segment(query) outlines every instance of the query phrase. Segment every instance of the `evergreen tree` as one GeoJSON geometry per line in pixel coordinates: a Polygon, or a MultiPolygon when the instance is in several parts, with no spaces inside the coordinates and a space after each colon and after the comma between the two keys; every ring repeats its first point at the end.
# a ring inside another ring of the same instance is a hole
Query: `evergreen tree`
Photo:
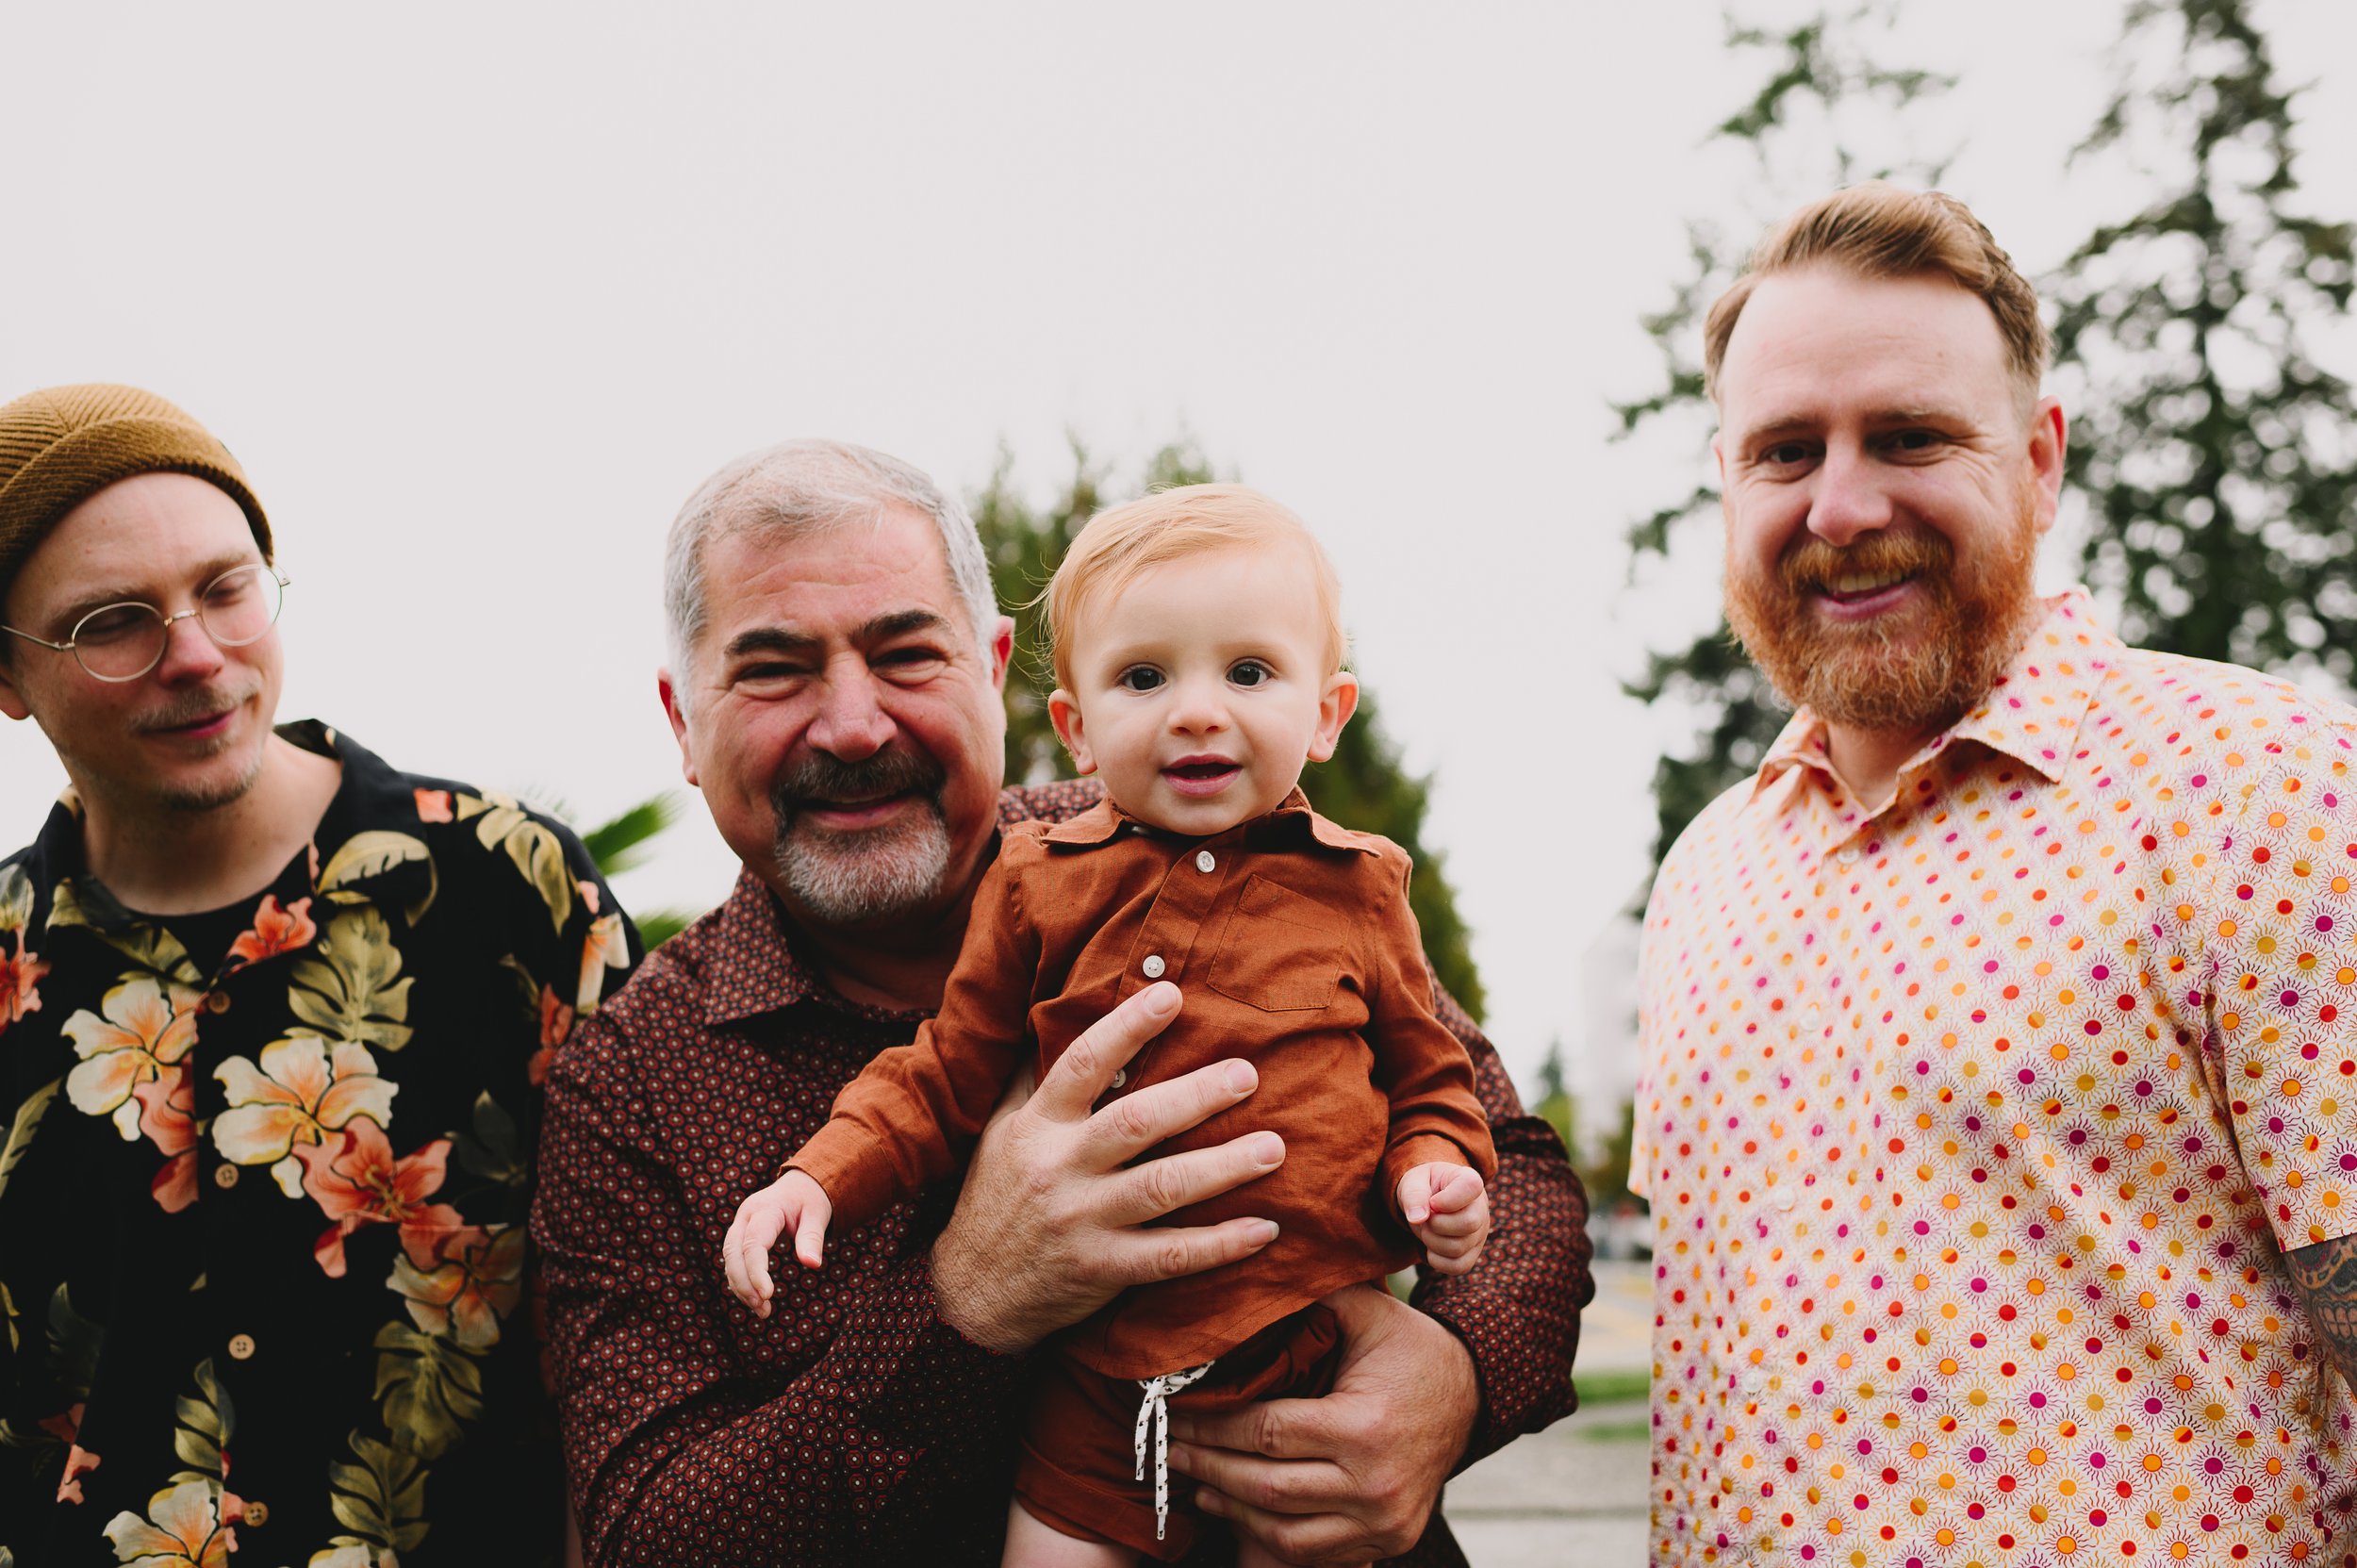
{"type": "MultiPolygon", "coordinates": [[[[1689,272],[1665,308],[1641,322],[1661,355],[1661,380],[1652,394],[1614,406],[1622,438],[1662,432],[1706,449],[1716,421],[1704,389],[1700,328],[1710,305],[1735,280],[1759,230],[1790,208],[1842,185],[1883,176],[1935,186],[1946,160],[1904,155],[1889,162],[1863,162],[1848,150],[1853,143],[1904,148],[1897,122],[1907,106],[1953,85],[1951,77],[1879,65],[1859,43],[1859,34],[1891,21],[1895,5],[1871,5],[1840,13],[1821,11],[1789,29],[1767,30],[1728,23],[1729,50],[1766,57],[1766,75],[1755,94],[1712,130],[1710,140],[1744,149],[1767,209],[1754,213],[1745,231],[1731,239],[1710,222],[1689,224],[1689,272]]],[[[1656,862],[1708,801],[1755,769],[1788,716],[1720,619],[1711,632],[1672,651],[1650,651],[1644,673],[1624,689],[1648,703],[1668,699],[1698,716],[1694,742],[1684,751],[1666,751],[1655,768],[1656,862]]],[[[1720,515],[1718,489],[1704,483],[1637,521],[1629,531],[1633,572],[1700,532],[1715,559],[1720,515]]]]}
{"type": "Polygon", "coordinates": [[[1576,1101],[1570,1092],[1566,1078],[1563,1043],[1559,1035],[1550,1039],[1547,1054],[1541,1065],[1539,1094],[1531,1108],[1531,1112],[1553,1126],[1576,1163],[1578,1155],[1576,1101]]]}
{"type": "MultiPolygon", "coordinates": [[[[1003,453],[997,470],[973,503],[1000,600],[1016,620],[1014,665],[1007,683],[1007,779],[1039,782],[1071,775],[1070,765],[1048,719],[1046,698],[1053,684],[1039,595],[1081,525],[1102,506],[1160,487],[1211,481],[1214,472],[1198,449],[1185,441],[1164,447],[1150,459],[1138,486],[1114,492],[1109,473],[1076,440],[1071,447],[1072,477],[1044,504],[1030,503],[1012,484],[1012,456],[1003,453]]],[[[1444,856],[1423,842],[1430,779],[1409,774],[1381,724],[1373,695],[1362,687],[1357,715],[1345,728],[1334,759],[1307,768],[1302,786],[1319,811],[1348,828],[1386,835],[1409,852],[1417,863],[1409,900],[1439,980],[1474,1017],[1482,1016],[1484,995],[1465,926],[1445,876],[1444,856]]]]}
{"type": "Polygon", "coordinates": [[[2054,306],[2058,379],[2070,418],[2067,474],[2091,503],[2084,562],[2090,586],[2119,605],[2119,632],[2134,644],[2299,674],[2318,674],[2348,692],[2357,648],[2357,420],[2348,382],[2315,362],[2304,340],[2349,317],[2352,274],[2352,228],[2304,209],[2295,171],[2296,90],[2282,84],[2249,0],[2137,0],[2127,10],[2117,89],[2078,156],[2130,164],[2159,192],[2129,217],[2098,227],[2043,290],[2054,306]]]}

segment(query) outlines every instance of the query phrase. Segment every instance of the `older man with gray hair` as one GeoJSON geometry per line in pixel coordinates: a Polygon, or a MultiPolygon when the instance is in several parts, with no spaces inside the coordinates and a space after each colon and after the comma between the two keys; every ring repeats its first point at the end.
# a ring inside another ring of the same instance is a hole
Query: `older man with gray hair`
{"type": "MultiPolygon", "coordinates": [[[[1015,1402],[1026,1352],[1132,1285],[1223,1264],[1265,1245],[1275,1228],[1247,1216],[1199,1230],[1157,1224],[1163,1215],[1276,1168],[1285,1148],[1265,1131],[1185,1155],[1144,1158],[1172,1134],[1248,1100],[1257,1081],[1248,1062],[1227,1061],[1092,1110],[1134,1053],[1175,1015],[1159,987],[1107,1015],[1027,1095],[1019,1085],[977,1148],[965,1180],[836,1238],[823,1271],[784,1270],[770,1312],[757,1318],[724,1291],[718,1251],[735,1205],[824,1122],[837,1090],[938,1007],[976,884],[1008,822],[1077,814],[1098,798],[1094,783],[1003,788],[1003,705],[1013,626],[993,602],[982,546],[964,510],[908,464],[854,446],[803,440],[738,459],[701,487],[672,526],[665,583],[672,642],[660,686],[684,767],[745,868],[729,901],[656,953],[554,1064],[536,1230],[545,1253],[572,1491],[593,1563],[996,1561],[1011,1484],[1015,1402]]],[[[1521,1109],[1489,1043],[1443,996],[1440,1014],[1472,1051],[1502,1160],[1491,1248],[1473,1274],[1426,1286],[1418,1311],[1365,1289],[1331,1298],[1348,1339],[1335,1391],[1323,1399],[1269,1403],[1243,1426],[1175,1430],[1171,1464],[1203,1481],[1202,1507],[1292,1561],[1462,1561],[1433,1510],[1449,1471],[1565,1411],[1578,1307],[1588,1298],[1582,1197],[1557,1138],[1521,1109]]]]}

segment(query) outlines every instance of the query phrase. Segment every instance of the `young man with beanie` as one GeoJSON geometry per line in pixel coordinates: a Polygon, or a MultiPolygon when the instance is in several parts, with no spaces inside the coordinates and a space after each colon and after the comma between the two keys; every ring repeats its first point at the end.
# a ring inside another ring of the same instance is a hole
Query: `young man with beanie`
{"type": "Polygon", "coordinates": [[[274,1563],[553,1562],[564,1548],[559,1477],[525,1298],[525,1220],[541,1075],[550,1050],[630,969],[636,938],[573,836],[501,795],[397,771],[321,722],[272,726],[284,665],[275,622],[286,588],[263,507],[230,452],[175,405],[128,387],[51,388],[0,407],[0,713],[41,725],[71,784],[32,845],[0,864],[0,1563],[221,1562],[232,1548],[274,1563]]]}

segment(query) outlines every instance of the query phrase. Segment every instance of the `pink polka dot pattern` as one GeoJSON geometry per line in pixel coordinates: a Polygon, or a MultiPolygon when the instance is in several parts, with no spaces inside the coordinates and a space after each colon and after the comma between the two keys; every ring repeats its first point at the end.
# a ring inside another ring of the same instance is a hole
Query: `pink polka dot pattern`
{"type": "Polygon", "coordinates": [[[1636,1177],[1656,1215],[1652,1554],[1657,1565],[1755,1560],[1901,1568],[2105,1563],[2356,1562],[2349,1390],[2331,1378],[2279,1253],[2357,1230],[2357,713],[2247,670],[2126,649],[2095,624],[2080,593],[2060,596],[1988,700],[1909,761],[1891,805],[1870,816],[1830,771],[1821,724],[1804,710],[1752,780],[1708,807],[1667,857],[1646,918],[1636,1177]]]}

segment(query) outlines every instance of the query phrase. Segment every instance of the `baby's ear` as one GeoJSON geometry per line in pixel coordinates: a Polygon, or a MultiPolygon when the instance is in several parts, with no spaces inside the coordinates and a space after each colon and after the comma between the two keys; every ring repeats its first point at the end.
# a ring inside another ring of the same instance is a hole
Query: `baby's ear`
{"type": "Polygon", "coordinates": [[[1355,674],[1345,669],[1337,671],[1327,679],[1320,701],[1319,720],[1308,751],[1309,760],[1318,762],[1329,760],[1336,751],[1340,734],[1357,708],[1360,687],[1355,674]]]}
{"type": "Polygon", "coordinates": [[[1083,776],[1096,772],[1096,765],[1085,738],[1082,716],[1077,703],[1070,694],[1060,687],[1050,692],[1047,701],[1050,719],[1056,733],[1073,758],[1076,772],[1083,776]]]}

